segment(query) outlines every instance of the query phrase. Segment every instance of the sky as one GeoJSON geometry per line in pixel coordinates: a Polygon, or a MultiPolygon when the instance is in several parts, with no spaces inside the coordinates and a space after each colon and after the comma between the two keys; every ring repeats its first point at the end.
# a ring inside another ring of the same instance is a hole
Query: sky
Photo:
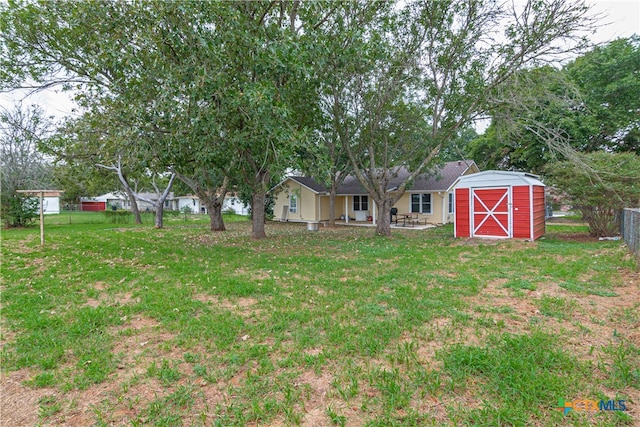
{"type": "MultiPolygon", "coordinates": [[[[629,37],[635,34],[640,34],[640,0],[587,0],[587,4],[591,6],[592,13],[602,15],[600,22],[601,27],[593,34],[589,36],[593,44],[605,43],[616,39],[629,37]]],[[[57,90],[51,89],[32,95],[24,100],[24,93],[0,93],[0,107],[10,108],[15,100],[21,100],[27,104],[38,104],[44,108],[47,115],[52,115],[58,118],[73,115],[74,104],[69,95],[57,90]]]]}

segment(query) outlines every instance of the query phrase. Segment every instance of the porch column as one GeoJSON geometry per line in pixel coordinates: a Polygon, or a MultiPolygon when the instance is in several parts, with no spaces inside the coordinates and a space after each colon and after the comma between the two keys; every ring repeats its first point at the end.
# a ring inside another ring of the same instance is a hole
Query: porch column
{"type": "Polygon", "coordinates": [[[349,203],[349,196],[345,196],[345,220],[347,224],[349,221],[348,207],[349,203]]]}
{"type": "Polygon", "coordinates": [[[448,210],[448,194],[445,192],[444,192],[442,196],[442,224],[446,224],[447,222],[445,217],[446,213],[445,206],[445,202],[448,210]]]}
{"type": "Polygon", "coordinates": [[[372,220],[373,225],[376,225],[376,216],[377,218],[376,211],[376,207],[377,205],[375,201],[372,201],[372,216],[373,222],[372,220]]]}

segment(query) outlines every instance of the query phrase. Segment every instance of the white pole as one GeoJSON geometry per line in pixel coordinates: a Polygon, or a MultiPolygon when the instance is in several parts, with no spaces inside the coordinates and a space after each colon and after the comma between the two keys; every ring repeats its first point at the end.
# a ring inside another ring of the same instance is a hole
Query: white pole
{"type": "Polygon", "coordinates": [[[44,193],[42,190],[40,193],[40,228],[41,246],[45,245],[44,244],[44,222],[43,203],[44,193]]]}

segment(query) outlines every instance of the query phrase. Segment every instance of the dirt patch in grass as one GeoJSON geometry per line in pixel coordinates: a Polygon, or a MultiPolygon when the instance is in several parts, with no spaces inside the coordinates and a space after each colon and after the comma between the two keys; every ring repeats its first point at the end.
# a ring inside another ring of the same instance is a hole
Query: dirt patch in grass
{"type": "Polygon", "coordinates": [[[232,299],[221,298],[215,295],[203,294],[196,294],[192,297],[196,300],[212,306],[227,310],[244,318],[259,318],[262,314],[262,310],[256,307],[260,301],[256,298],[252,297],[240,297],[232,299]]]}
{"type": "Polygon", "coordinates": [[[587,233],[557,233],[547,233],[548,236],[562,241],[575,242],[594,242],[598,241],[598,238],[592,236],[587,233]]]}
{"type": "Polygon", "coordinates": [[[20,240],[13,242],[13,246],[11,248],[11,252],[26,254],[34,252],[38,250],[39,246],[32,247],[32,243],[38,238],[35,234],[31,235],[23,236],[20,240]]]}
{"type": "Polygon", "coordinates": [[[162,330],[157,321],[142,317],[136,317],[129,320],[126,324],[111,331],[114,334],[120,334],[112,353],[120,356],[118,367],[109,380],[82,390],[73,390],[66,392],[53,388],[36,388],[25,384],[39,373],[28,368],[2,374],[0,381],[0,406],[3,426],[19,426],[36,425],[45,419],[45,424],[56,425],[89,426],[95,424],[97,413],[103,411],[106,418],[116,425],[127,424],[142,407],[164,393],[163,388],[152,378],[146,378],[145,374],[150,364],[155,362],[159,357],[174,358],[181,357],[182,352],[174,347],[168,352],[163,348],[163,343],[170,342],[175,336],[162,330]],[[132,382],[137,383],[125,390],[124,385],[132,382]]]}
{"type": "Polygon", "coordinates": [[[112,296],[105,294],[101,294],[98,299],[90,298],[85,302],[84,306],[95,308],[101,305],[112,306],[122,306],[127,305],[134,304],[139,301],[133,298],[133,295],[130,291],[125,293],[117,294],[112,296]]]}
{"type": "Polygon", "coordinates": [[[19,426],[36,425],[38,421],[39,405],[39,401],[46,396],[57,396],[57,390],[48,388],[33,389],[22,384],[33,376],[31,369],[21,369],[7,374],[3,373],[1,377],[0,409],[2,421],[2,425],[11,426],[19,426]]]}

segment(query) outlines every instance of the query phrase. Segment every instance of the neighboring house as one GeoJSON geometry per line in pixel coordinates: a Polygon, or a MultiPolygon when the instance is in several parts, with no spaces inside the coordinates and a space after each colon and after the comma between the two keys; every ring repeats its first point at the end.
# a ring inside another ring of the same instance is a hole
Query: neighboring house
{"type": "MultiPolygon", "coordinates": [[[[131,210],[131,203],[127,195],[121,192],[115,192],[113,193],[107,193],[99,196],[88,198],[81,198],[81,211],[101,211],[115,209],[131,210]]],[[[139,200],[138,199],[137,204],[139,211],[153,211],[154,207],[149,203],[139,200]]],[[[174,201],[173,193],[170,194],[165,201],[164,208],[168,210],[176,210],[174,201]]],[[[159,196],[155,193],[137,193],[141,196],[155,201],[159,196]]]]}
{"type": "Polygon", "coordinates": [[[233,211],[235,214],[247,216],[250,214],[250,206],[243,203],[237,195],[237,194],[228,193],[224,199],[222,210],[224,212],[229,212],[233,211]]]}
{"type": "Polygon", "coordinates": [[[128,198],[124,193],[118,192],[108,193],[99,196],[93,197],[81,198],[80,203],[80,211],[101,211],[114,209],[130,209],[130,204],[128,198]]]}
{"type": "MultiPolygon", "coordinates": [[[[177,210],[182,210],[183,207],[187,206],[192,209],[192,213],[208,214],[208,212],[206,207],[196,195],[189,195],[185,196],[173,197],[173,202],[172,209],[177,210]]],[[[224,198],[222,209],[222,212],[233,212],[239,215],[249,215],[249,206],[244,204],[235,194],[229,193],[224,198]]]]}
{"type": "Polygon", "coordinates": [[[60,214],[60,196],[55,196],[53,195],[47,196],[45,192],[45,196],[43,198],[43,214],[47,215],[48,214],[60,214]]]}
{"type": "Polygon", "coordinates": [[[173,204],[172,209],[175,210],[183,211],[184,208],[189,208],[192,214],[206,214],[207,210],[204,204],[199,200],[198,196],[192,195],[187,195],[183,196],[180,196],[173,198],[173,204]]]}
{"type": "MultiPolygon", "coordinates": [[[[453,222],[454,204],[453,185],[462,176],[480,172],[474,161],[456,161],[447,163],[432,173],[419,175],[394,206],[398,209],[398,213],[411,213],[416,215],[421,222],[440,224],[453,222]]],[[[329,219],[329,192],[325,186],[316,182],[313,178],[292,176],[285,179],[270,191],[275,194],[274,220],[304,222],[325,221],[329,219]]],[[[375,204],[355,176],[349,175],[337,190],[335,202],[335,214],[337,220],[354,221],[374,221],[377,215],[375,204]]],[[[393,192],[411,174],[406,168],[401,167],[396,170],[396,176],[389,185],[388,191],[393,192]]]]}

